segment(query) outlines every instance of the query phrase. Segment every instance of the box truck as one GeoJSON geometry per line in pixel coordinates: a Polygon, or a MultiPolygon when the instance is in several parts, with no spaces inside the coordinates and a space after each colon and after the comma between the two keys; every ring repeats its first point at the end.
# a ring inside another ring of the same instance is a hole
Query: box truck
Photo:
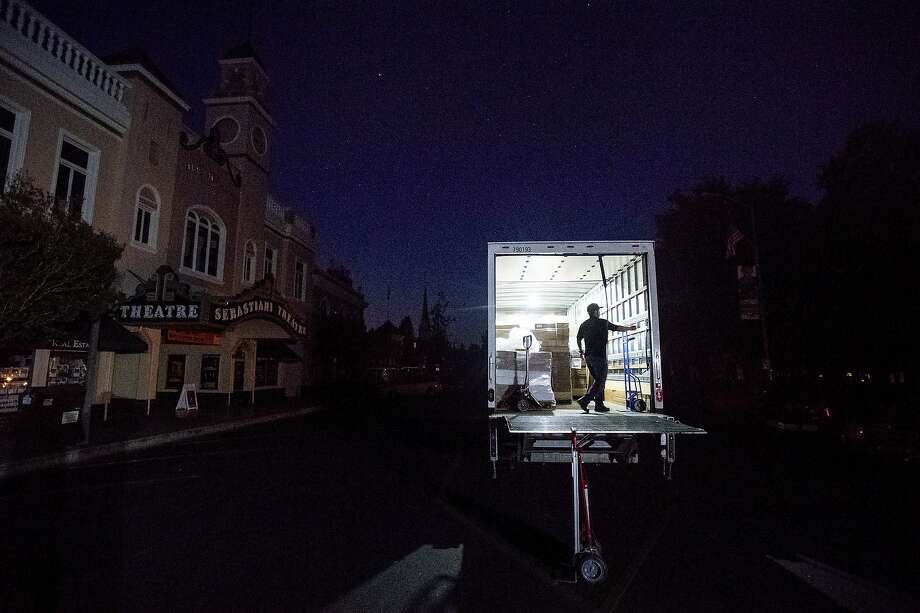
{"type": "Polygon", "coordinates": [[[666,389],[662,366],[654,246],[652,241],[565,241],[561,242],[494,242],[488,244],[488,370],[489,446],[494,478],[499,460],[518,462],[564,462],[572,464],[575,568],[579,577],[592,584],[603,580],[607,570],[592,540],[587,504],[587,490],[582,463],[638,463],[639,436],[658,438],[663,474],[670,479],[678,434],[704,434],[703,430],[680,422],[666,412],[666,389]],[[608,333],[605,402],[610,412],[583,412],[576,400],[585,393],[592,380],[577,346],[578,327],[588,318],[587,306],[593,303],[600,306],[600,317],[627,330],[608,333]]]}

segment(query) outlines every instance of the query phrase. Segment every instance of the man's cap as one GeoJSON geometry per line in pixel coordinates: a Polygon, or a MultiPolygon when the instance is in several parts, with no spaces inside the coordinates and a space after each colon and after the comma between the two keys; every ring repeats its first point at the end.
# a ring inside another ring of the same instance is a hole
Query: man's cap
{"type": "Polygon", "coordinates": [[[599,310],[599,305],[595,303],[590,303],[587,308],[587,312],[590,314],[592,312],[596,310],[599,310]]]}

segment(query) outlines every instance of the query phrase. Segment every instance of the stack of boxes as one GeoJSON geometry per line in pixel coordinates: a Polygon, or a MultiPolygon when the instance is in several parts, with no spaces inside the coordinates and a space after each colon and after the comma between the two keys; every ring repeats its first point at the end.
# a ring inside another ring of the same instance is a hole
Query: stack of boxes
{"type": "Polygon", "coordinates": [[[572,365],[571,374],[573,396],[577,398],[585,394],[589,384],[589,374],[584,360],[580,358],[575,358],[572,365]]]}
{"type": "Polygon", "coordinates": [[[535,326],[534,335],[540,344],[541,351],[550,353],[552,357],[551,378],[552,387],[557,403],[571,403],[573,396],[571,370],[571,355],[569,345],[569,323],[553,323],[543,324],[537,323],[535,326]]]}

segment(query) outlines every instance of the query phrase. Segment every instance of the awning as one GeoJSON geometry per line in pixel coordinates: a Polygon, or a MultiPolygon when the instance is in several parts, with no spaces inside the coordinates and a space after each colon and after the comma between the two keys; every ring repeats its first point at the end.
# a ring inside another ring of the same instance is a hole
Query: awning
{"type": "Polygon", "coordinates": [[[257,358],[265,358],[274,359],[280,362],[301,362],[302,358],[298,355],[281,339],[257,339],[257,358]]]}
{"type": "Polygon", "coordinates": [[[128,330],[117,322],[109,318],[102,318],[100,326],[99,351],[109,351],[121,354],[133,354],[146,353],[148,349],[146,341],[136,334],[128,330]]]}
{"type": "MultiPolygon", "coordinates": [[[[123,354],[131,354],[146,353],[148,349],[146,341],[137,335],[131,332],[115,321],[108,317],[103,317],[100,322],[99,351],[105,351],[123,354]]],[[[39,348],[61,349],[68,351],[86,351],[88,345],[91,325],[88,318],[82,317],[63,327],[67,334],[63,338],[49,339],[45,346],[39,348]]]]}

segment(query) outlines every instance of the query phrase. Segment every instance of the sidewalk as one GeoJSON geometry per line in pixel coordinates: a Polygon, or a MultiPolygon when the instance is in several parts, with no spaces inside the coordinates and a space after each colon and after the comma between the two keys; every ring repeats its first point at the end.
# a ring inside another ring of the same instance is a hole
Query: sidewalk
{"type": "Polygon", "coordinates": [[[0,434],[0,479],[94,459],[163,445],[190,438],[239,429],[321,411],[324,407],[302,400],[269,407],[236,407],[229,411],[203,412],[196,417],[178,418],[171,414],[146,414],[126,411],[117,413],[110,411],[108,420],[103,421],[103,409],[93,408],[92,441],[89,445],[78,445],[83,435],[78,423],[40,437],[29,432],[5,431],[0,434]]]}

